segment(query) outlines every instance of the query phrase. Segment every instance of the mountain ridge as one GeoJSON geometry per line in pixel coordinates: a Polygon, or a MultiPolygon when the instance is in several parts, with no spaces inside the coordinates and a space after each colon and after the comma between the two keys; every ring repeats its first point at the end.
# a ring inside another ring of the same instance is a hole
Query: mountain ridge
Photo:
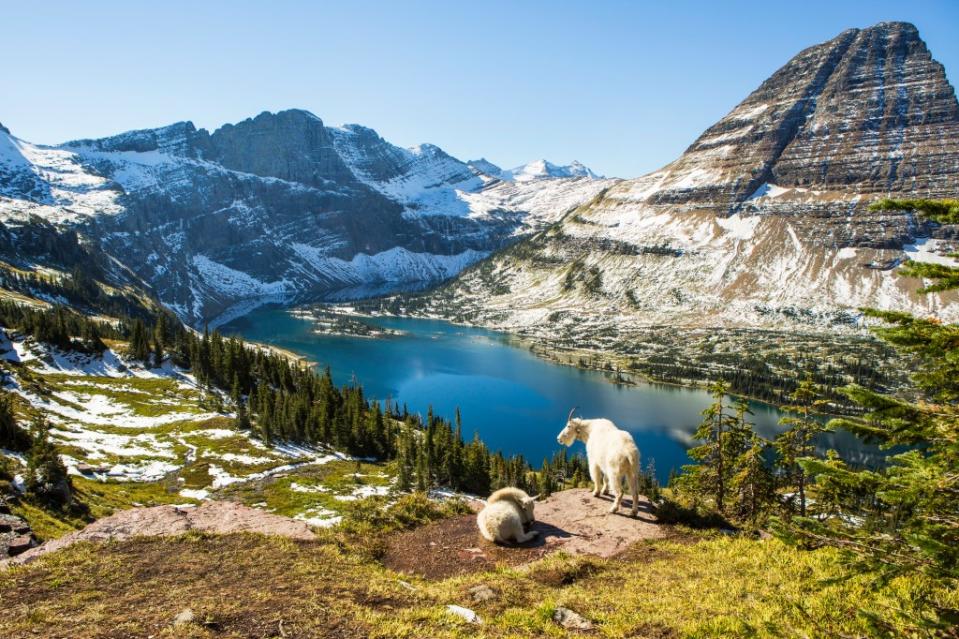
{"type": "Polygon", "coordinates": [[[947,253],[957,250],[957,228],[919,221],[911,212],[871,211],[868,203],[884,197],[947,197],[959,191],[959,104],[940,64],[934,60],[913,24],[885,23],[865,29],[847,30],[832,39],[801,51],[694,141],[681,156],[657,171],[615,184],[553,226],[471,268],[436,293],[416,300],[411,311],[517,332],[554,343],[626,350],[653,326],[773,329],[823,333],[860,331],[862,305],[902,311],[959,321],[959,301],[954,294],[916,295],[922,283],[895,275],[895,267],[906,258],[948,260],[947,253]]]}
{"type": "Polygon", "coordinates": [[[391,145],[371,129],[357,125],[326,127],[318,116],[299,108],[274,113],[265,112],[209,132],[188,121],[96,139],[79,139],[55,146],[35,145],[0,132],[0,218],[7,224],[26,224],[32,215],[74,228],[153,285],[158,296],[188,322],[199,325],[262,296],[288,300],[357,286],[380,290],[445,279],[499,247],[548,224],[601,189],[606,182],[584,177],[518,184],[482,174],[430,143],[406,149],[391,145]]]}

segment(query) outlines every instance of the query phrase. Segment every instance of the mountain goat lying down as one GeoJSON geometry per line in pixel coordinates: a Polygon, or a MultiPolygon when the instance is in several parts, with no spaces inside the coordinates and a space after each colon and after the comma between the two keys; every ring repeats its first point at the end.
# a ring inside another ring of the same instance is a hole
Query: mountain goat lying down
{"type": "Polygon", "coordinates": [[[504,488],[493,493],[489,498],[486,505],[477,516],[477,522],[481,535],[489,541],[502,543],[512,541],[523,543],[537,537],[538,531],[527,531],[525,529],[535,521],[533,512],[535,497],[531,497],[523,491],[517,488],[504,488]]]}
{"type": "Polygon", "coordinates": [[[616,427],[614,423],[606,419],[584,419],[572,417],[577,408],[573,408],[569,414],[566,426],[556,438],[561,445],[570,446],[578,439],[586,444],[588,467],[594,486],[593,495],[597,497],[611,489],[614,495],[614,501],[609,513],[616,513],[623,498],[622,481],[624,475],[628,481],[632,495],[631,515],[636,516],[638,509],[638,476],[640,468],[640,454],[631,434],[616,427]]]}

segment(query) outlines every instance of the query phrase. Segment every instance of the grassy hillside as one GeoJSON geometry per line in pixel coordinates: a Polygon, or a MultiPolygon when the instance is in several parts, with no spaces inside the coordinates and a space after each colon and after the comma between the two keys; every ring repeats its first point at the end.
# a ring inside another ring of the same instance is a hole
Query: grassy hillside
{"type": "MultiPolygon", "coordinates": [[[[601,560],[554,555],[526,567],[508,568],[432,582],[390,572],[357,547],[348,534],[329,532],[318,542],[297,542],[251,535],[214,536],[192,535],[167,539],[139,539],[100,546],[82,544],[0,575],[5,613],[0,619],[0,635],[7,637],[130,637],[527,637],[531,636],[678,637],[855,637],[871,634],[905,635],[898,615],[913,612],[910,601],[929,586],[918,578],[903,578],[882,587],[858,576],[845,582],[834,551],[801,552],[773,541],[678,532],[669,540],[642,543],[620,558],[601,560]],[[552,620],[559,606],[574,610],[594,624],[588,632],[566,630],[552,620]],[[449,603],[470,608],[481,616],[483,625],[472,625],[447,611],[449,603]],[[496,594],[490,601],[476,602],[468,591],[478,585],[486,585],[496,594]],[[189,607],[195,621],[174,627],[174,616],[189,607]],[[874,612],[884,619],[882,627],[871,626],[863,612],[874,612]]],[[[936,591],[935,596],[951,607],[959,605],[958,592],[936,591]]]]}
{"type": "MultiPolygon", "coordinates": [[[[223,407],[223,398],[198,384],[190,374],[170,367],[147,369],[119,358],[128,345],[111,340],[112,349],[101,358],[62,352],[26,337],[6,342],[6,353],[0,361],[12,384],[15,411],[21,425],[41,416],[52,424],[49,435],[71,472],[79,509],[57,511],[24,498],[13,504],[13,512],[27,520],[40,540],[53,539],[119,509],[173,503],[194,503],[203,498],[231,499],[324,526],[334,524],[355,498],[391,493],[395,474],[394,464],[358,462],[319,447],[278,444],[270,447],[236,426],[235,415],[223,407]]],[[[21,457],[10,460],[15,472],[23,462],[21,457]]]]}

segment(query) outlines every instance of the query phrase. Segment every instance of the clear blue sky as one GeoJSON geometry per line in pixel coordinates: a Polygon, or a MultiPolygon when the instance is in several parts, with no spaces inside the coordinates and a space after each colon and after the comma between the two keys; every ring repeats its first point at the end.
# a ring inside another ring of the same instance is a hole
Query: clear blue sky
{"type": "Polygon", "coordinates": [[[1,9],[0,46],[4,88],[0,103],[0,121],[25,140],[52,143],[189,120],[208,129],[265,111],[296,107],[309,109],[329,124],[355,122],[371,126],[395,144],[435,143],[463,160],[483,156],[507,168],[540,157],[563,163],[576,159],[607,175],[634,177],[668,162],[800,49],[830,38],[848,27],[865,27],[884,20],[913,21],[954,83],[959,75],[959,0],[736,2],[519,2],[236,2],[4,2],[1,9]]]}

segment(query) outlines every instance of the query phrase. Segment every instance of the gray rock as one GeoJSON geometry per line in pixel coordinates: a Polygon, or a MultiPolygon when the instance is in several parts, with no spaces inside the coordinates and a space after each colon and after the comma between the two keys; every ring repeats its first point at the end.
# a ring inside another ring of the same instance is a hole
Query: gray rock
{"type": "Polygon", "coordinates": [[[36,542],[31,535],[21,535],[13,538],[7,545],[7,552],[10,557],[15,556],[27,551],[35,546],[36,542]]]}
{"type": "Polygon", "coordinates": [[[479,625],[483,623],[481,618],[472,610],[456,605],[451,604],[447,606],[447,610],[451,613],[463,619],[469,623],[479,625]]]}
{"type": "Polygon", "coordinates": [[[593,626],[592,622],[581,615],[567,608],[560,607],[553,611],[553,621],[554,621],[568,630],[591,630],[593,626]]]}
{"type": "Polygon", "coordinates": [[[591,622],[577,613],[565,607],[557,607],[554,611],[552,618],[554,622],[567,629],[574,630],[590,630],[594,626],[591,622]]]}
{"type": "Polygon", "coordinates": [[[200,505],[188,507],[168,505],[124,510],[95,521],[83,529],[50,541],[14,560],[13,563],[26,563],[46,553],[55,551],[85,540],[126,539],[135,536],[170,536],[182,534],[192,530],[224,534],[239,532],[247,532],[273,535],[302,540],[315,540],[315,535],[304,522],[254,509],[234,502],[218,501],[207,501],[200,505]]]}

